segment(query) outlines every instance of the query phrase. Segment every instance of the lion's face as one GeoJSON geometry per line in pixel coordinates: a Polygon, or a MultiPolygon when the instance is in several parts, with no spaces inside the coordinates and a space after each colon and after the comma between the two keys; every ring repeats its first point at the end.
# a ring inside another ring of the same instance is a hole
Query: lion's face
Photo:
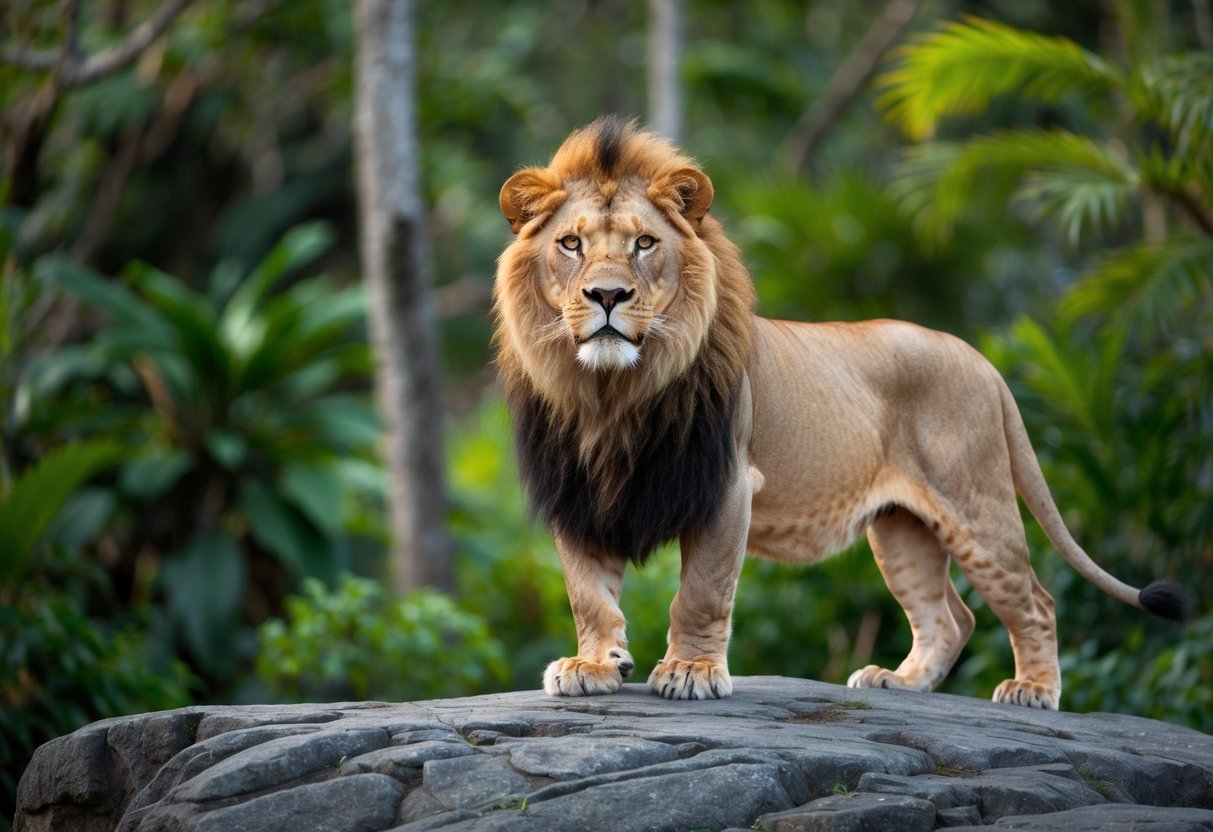
{"type": "Polygon", "coordinates": [[[518,170],[502,187],[499,204],[515,236],[500,257],[494,289],[499,368],[508,390],[539,396],[565,424],[577,423],[582,453],[619,446],[618,419],[638,419],[649,402],[671,402],[669,420],[686,423],[694,403],[672,403],[667,388],[680,379],[695,388],[729,388],[737,383],[749,348],[753,289],[736,251],[709,212],[714,191],[707,176],[663,139],[607,118],[571,135],[547,164],[518,170]]]}
{"type": "Polygon", "coordinates": [[[589,183],[574,183],[568,187],[569,198],[551,217],[540,232],[542,254],[535,275],[538,291],[556,316],[552,325],[583,367],[593,371],[628,370],[642,360],[646,339],[661,337],[667,327],[664,314],[679,291],[679,249],[682,235],[650,201],[639,182],[622,186],[608,203],[589,183]]]}

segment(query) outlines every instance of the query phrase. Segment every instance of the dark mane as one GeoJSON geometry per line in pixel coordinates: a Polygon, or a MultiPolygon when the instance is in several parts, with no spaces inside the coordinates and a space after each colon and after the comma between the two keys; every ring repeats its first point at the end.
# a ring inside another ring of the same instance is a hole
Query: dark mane
{"type": "Polygon", "coordinates": [[[520,463],[520,475],[534,511],[562,538],[585,551],[624,556],[641,566],[658,546],[682,535],[703,530],[717,512],[735,463],[733,431],[737,404],[736,390],[719,390],[702,381],[693,367],[684,378],[672,384],[666,394],[675,400],[691,395],[695,402],[690,425],[672,422],[660,401],[652,402],[627,426],[643,439],[633,448],[619,447],[615,455],[603,463],[610,475],[604,479],[619,483],[613,498],[595,486],[603,480],[593,474],[579,454],[576,436],[567,428],[562,430],[549,405],[531,390],[510,390],[509,402],[520,463]],[[689,385],[693,390],[677,389],[689,385]]]}
{"type": "Polygon", "coordinates": [[[623,142],[630,129],[631,125],[616,115],[607,115],[599,118],[590,128],[595,131],[595,154],[600,174],[605,177],[614,177],[621,157],[623,142]]]}

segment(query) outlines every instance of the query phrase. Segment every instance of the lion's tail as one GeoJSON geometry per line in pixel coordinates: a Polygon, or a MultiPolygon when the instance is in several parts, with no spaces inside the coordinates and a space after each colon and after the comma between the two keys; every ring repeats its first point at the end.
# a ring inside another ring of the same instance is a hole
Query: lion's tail
{"type": "Polygon", "coordinates": [[[1104,592],[1125,603],[1167,619],[1183,621],[1189,613],[1190,601],[1178,584],[1169,580],[1157,580],[1140,590],[1121,581],[1100,567],[1076,542],[1066,526],[1049,490],[1017,405],[1006,383],[998,376],[1002,396],[1004,429],[1010,454],[1013,482],[1020,496],[1057,550],[1085,578],[1104,592]]]}

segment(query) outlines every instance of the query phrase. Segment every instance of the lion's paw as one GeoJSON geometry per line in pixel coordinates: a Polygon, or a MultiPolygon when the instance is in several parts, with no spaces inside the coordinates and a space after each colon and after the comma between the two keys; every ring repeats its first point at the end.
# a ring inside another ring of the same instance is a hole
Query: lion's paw
{"type": "Polygon", "coordinates": [[[911,690],[921,691],[929,689],[929,684],[923,684],[906,678],[894,672],[875,665],[869,665],[852,673],[848,679],[846,687],[855,688],[877,688],[911,690]]]}
{"type": "Polygon", "coordinates": [[[652,692],[667,699],[704,699],[729,697],[732,692],[731,678],[724,664],[705,659],[688,660],[668,659],[658,663],[650,675],[648,683],[652,692]]]}
{"type": "Polygon", "coordinates": [[[549,664],[544,673],[544,691],[553,696],[581,696],[611,694],[616,692],[621,688],[623,678],[629,675],[634,667],[634,662],[629,652],[621,648],[613,648],[609,653],[607,662],[586,661],[579,657],[561,658],[549,664]]]}
{"type": "Polygon", "coordinates": [[[992,698],[993,702],[1019,705],[1034,708],[1057,710],[1059,704],[1060,692],[1058,688],[1024,680],[1010,679],[1002,682],[995,690],[992,698]]]}

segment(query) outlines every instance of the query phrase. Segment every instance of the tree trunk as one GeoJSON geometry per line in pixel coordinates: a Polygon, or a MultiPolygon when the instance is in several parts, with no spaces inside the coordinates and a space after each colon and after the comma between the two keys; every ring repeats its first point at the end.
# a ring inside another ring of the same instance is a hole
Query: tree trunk
{"type": "Polygon", "coordinates": [[[680,142],[682,129],[682,101],[680,71],[683,36],[682,0],[649,0],[648,59],[648,96],[650,127],[673,142],[680,142]]]}
{"type": "Polygon", "coordinates": [[[415,58],[413,38],[414,0],[358,0],[356,7],[358,41],[355,62],[355,127],[362,268],[369,294],[371,339],[376,363],[376,393],[385,435],[389,478],[389,514],[394,588],[402,593],[424,585],[453,591],[452,543],[445,524],[446,494],[444,469],[440,370],[435,307],[426,272],[427,255],[415,109],[415,58]]]}

